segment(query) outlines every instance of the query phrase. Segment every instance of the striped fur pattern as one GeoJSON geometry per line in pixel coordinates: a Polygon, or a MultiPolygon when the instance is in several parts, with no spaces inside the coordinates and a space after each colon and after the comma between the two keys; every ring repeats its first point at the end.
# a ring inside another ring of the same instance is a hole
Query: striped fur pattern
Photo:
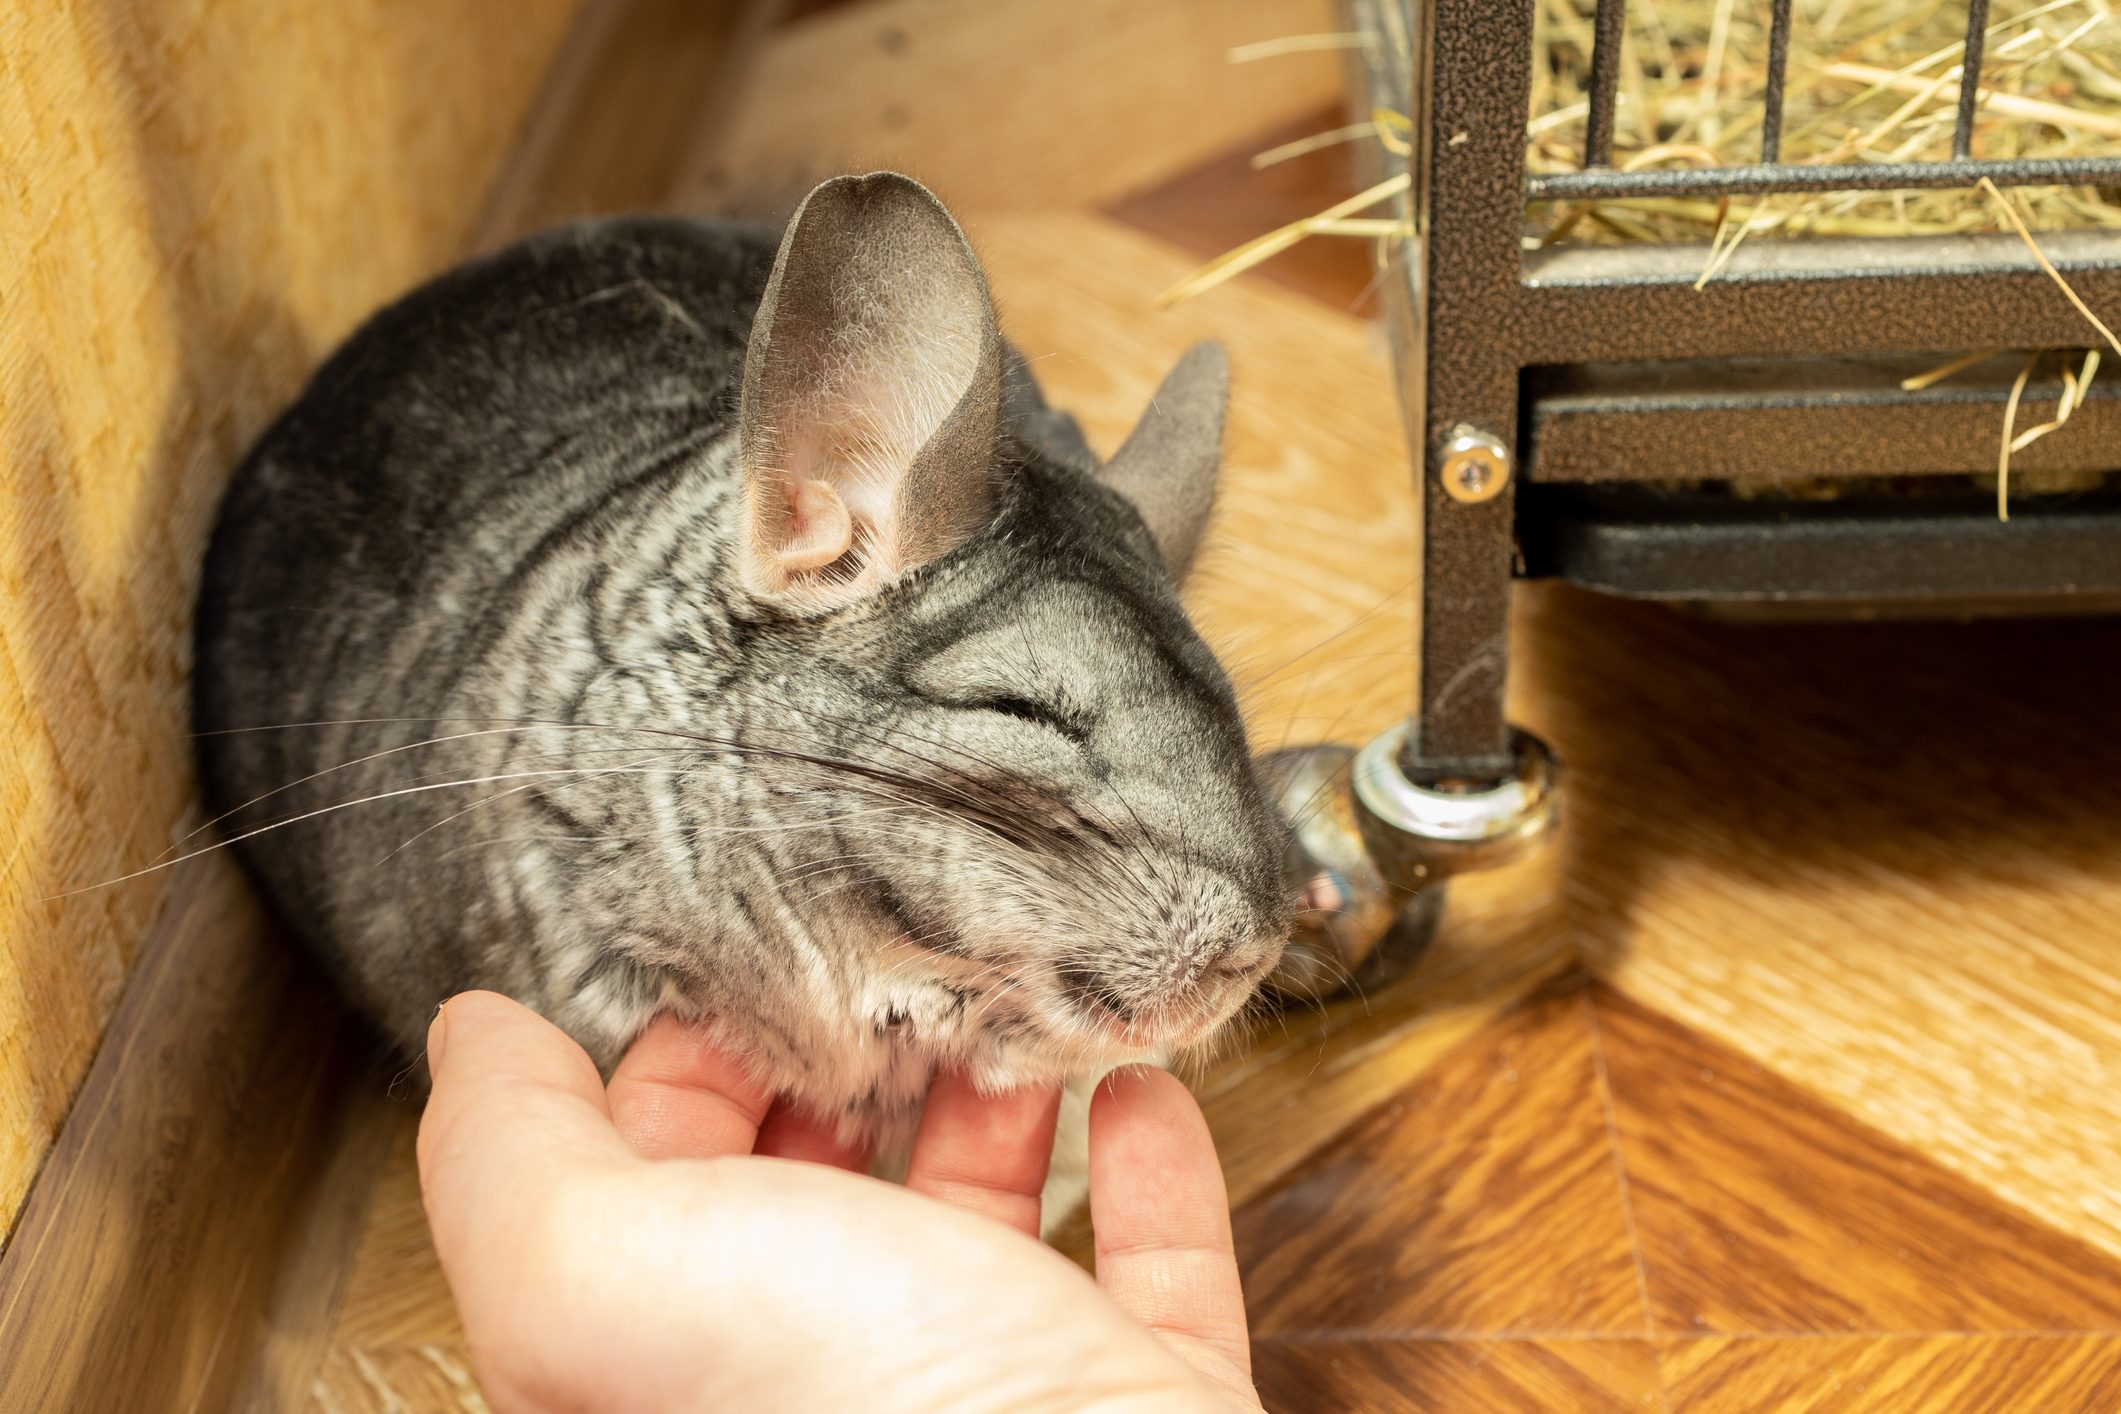
{"type": "MultiPolygon", "coordinates": [[[[1254,775],[1230,686],[1177,604],[1171,569],[1185,556],[1098,469],[1065,416],[1045,409],[1012,355],[1003,387],[969,386],[964,398],[1001,397],[993,431],[935,476],[978,477],[977,520],[853,593],[761,588],[757,468],[747,468],[740,403],[755,312],[776,266],[773,231],[643,217],[554,231],[449,274],[378,315],[333,357],[237,472],[211,546],[199,616],[196,712],[208,798],[276,905],[397,1043],[416,1049],[438,1001],[466,987],[499,989],[549,1015],[606,1067],[659,1009],[712,1018],[788,1095],[873,1140],[903,1128],[938,1066],[965,1067],[991,1088],[1068,1077],[1201,1040],[1233,1015],[1278,956],[1285,923],[1280,829],[1254,775]]],[[[930,502],[908,492],[898,513],[919,522],[930,502]]]]}

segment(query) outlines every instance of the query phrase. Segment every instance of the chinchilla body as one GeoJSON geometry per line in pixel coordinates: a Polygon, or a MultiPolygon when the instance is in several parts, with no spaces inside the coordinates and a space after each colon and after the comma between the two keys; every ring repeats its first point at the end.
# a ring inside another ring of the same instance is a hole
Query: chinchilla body
{"type": "Polygon", "coordinates": [[[1205,522],[1218,454],[1224,374],[1212,347],[1187,355],[1123,451],[1100,467],[1001,340],[978,267],[950,216],[916,183],[884,173],[820,186],[785,232],[674,218],[601,221],[552,232],[450,273],[379,314],[333,356],[237,471],[213,535],[199,608],[195,715],[208,800],[273,902],[389,1036],[416,1049],[438,1002],[467,987],[506,992],[551,1017],[606,1067],[657,1011],[710,1019],[794,1100],[872,1139],[910,1111],[938,1067],[964,1067],[990,1087],[1064,1078],[1202,1039],[1239,1008],[1278,955],[1285,919],[1278,826],[1255,778],[1229,683],[1184,616],[1173,589],[1205,522]]]}

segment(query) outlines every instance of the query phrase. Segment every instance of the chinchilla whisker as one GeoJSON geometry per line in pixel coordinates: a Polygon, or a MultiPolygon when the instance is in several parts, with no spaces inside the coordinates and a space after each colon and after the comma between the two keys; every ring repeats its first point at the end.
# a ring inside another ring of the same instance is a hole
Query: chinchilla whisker
{"type": "MultiPolygon", "coordinates": [[[[1022,815],[1013,821],[997,817],[993,801],[982,801],[968,786],[979,784],[947,763],[914,750],[904,742],[885,737],[875,737],[876,741],[885,748],[907,756],[934,769],[960,775],[967,786],[942,786],[939,792],[959,806],[963,813],[983,812],[985,822],[1004,843],[1024,847],[1024,841],[1018,838],[1032,822],[1022,815]]],[[[989,765],[999,773],[1007,774],[1007,768],[976,753],[966,752],[948,743],[934,742],[936,746],[956,751],[967,758],[989,765]]],[[[901,777],[901,784],[928,791],[939,790],[936,783],[901,777]]],[[[888,769],[875,762],[842,761],[848,769],[888,769]]],[[[848,720],[831,718],[829,714],[816,714],[836,724],[860,730],[859,725],[848,720]]],[[[1139,828],[1147,831],[1130,804],[1123,801],[1139,828]]],[[[818,764],[824,764],[810,753],[795,753],[799,758],[818,764]]],[[[1138,877],[1137,882],[1145,889],[1153,887],[1153,879],[1138,877]]],[[[1129,840],[1137,853],[1143,853],[1140,840],[1129,840]]],[[[1042,841],[1050,848],[1052,841],[1042,841]]]]}
{"type": "Polygon", "coordinates": [[[1322,809],[1328,804],[1330,795],[1337,783],[1337,778],[1329,777],[1311,790],[1296,807],[1288,811],[1288,826],[1292,832],[1299,831],[1322,809]]]}
{"type": "MultiPolygon", "coordinates": [[[[604,844],[648,842],[666,837],[663,831],[583,834],[522,834],[493,837],[454,845],[440,856],[446,858],[483,848],[542,843],[604,844]]],[[[804,819],[753,825],[702,825],[686,827],[676,833],[689,838],[709,838],[802,833],[814,825],[839,820],[909,813],[900,807],[876,807],[870,810],[843,812],[837,816],[816,820],[804,819]]],[[[790,872],[796,878],[813,869],[820,861],[811,860],[790,872]]],[[[843,860],[857,862],[878,857],[873,853],[837,857],[843,860]]],[[[905,859],[925,859],[931,856],[908,854],[905,859]]]]}
{"type": "MultiPolygon", "coordinates": [[[[867,884],[872,886],[880,881],[873,876],[861,872],[862,868],[888,862],[925,863],[933,858],[930,852],[896,854],[875,850],[866,850],[860,854],[835,856],[807,862],[792,871],[792,877],[800,878],[843,873],[851,876],[832,887],[812,894],[811,899],[820,899],[843,889],[867,884]]],[[[1034,893],[1038,892],[1036,876],[1012,870],[1016,883],[1034,893]]]]}
{"type": "MultiPolygon", "coordinates": [[[[673,739],[700,751],[762,757],[869,773],[914,784],[926,784],[898,775],[878,762],[826,756],[811,750],[764,745],[751,741],[677,728],[532,718],[405,717],[324,720],[230,729],[199,734],[205,736],[340,726],[502,722],[490,734],[502,735],[551,730],[573,732],[611,732],[673,739]]],[[[348,762],[313,774],[321,775],[359,762],[348,762]]],[[[459,736],[486,735],[479,731],[459,736]]],[[[290,782],[279,791],[300,783],[290,782]]]]}
{"type": "MultiPolygon", "coordinates": [[[[872,849],[857,853],[806,861],[788,872],[790,879],[806,880],[822,875],[834,875],[852,872],[861,867],[884,863],[920,863],[931,859],[932,855],[923,851],[911,849],[901,853],[872,849]]],[[[874,884],[876,880],[858,879],[854,882],[868,882],[874,884]]]]}
{"type": "Polygon", "coordinates": [[[968,1018],[969,1022],[976,1026],[1003,1008],[1019,1001],[1030,970],[1027,966],[1019,965],[991,977],[968,1018]]]}
{"type": "MultiPolygon", "coordinates": [[[[970,803],[959,804],[955,811],[936,806],[933,802],[879,790],[881,796],[935,811],[942,818],[979,829],[1002,843],[1036,858],[1045,859],[1054,842],[1049,838],[1042,840],[1035,837],[1044,833],[1037,823],[1020,817],[1014,820],[992,809],[977,809],[970,803]]],[[[923,783],[909,780],[906,784],[918,790],[923,788],[923,783]]]]}
{"type": "Polygon", "coordinates": [[[778,834],[811,829],[820,826],[859,820],[872,823],[880,819],[888,820],[922,812],[919,806],[894,804],[855,809],[844,809],[828,815],[753,825],[720,825],[687,827],[684,833],[689,835],[736,836],[751,834],[778,834]]]}
{"type": "Polygon", "coordinates": [[[1368,1014],[1370,1007],[1368,996],[1355,977],[1353,971],[1337,957],[1322,954],[1319,959],[1326,969],[1327,977],[1324,983],[1309,983],[1297,996],[1317,1013],[1322,1025],[1330,1023],[1331,1014],[1326,1005],[1326,998],[1338,992],[1347,992],[1354,997],[1364,1014],[1368,1014]]]}
{"type": "MultiPolygon", "coordinates": [[[[1147,826],[1126,793],[1115,786],[1113,794],[1134,824],[1138,833],[1127,837],[1131,853],[1148,872],[1146,876],[1136,876],[1146,893],[1153,890],[1155,867],[1147,852],[1144,842],[1149,833],[1147,826]]],[[[1127,868],[1132,872],[1132,864],[1125,864],[1127,868]]],[[[1120,858],[1124,860],[1128,857],[1123,854],[1120,858]]]]}
{"type": "MultiPolygon", "coordinates": [[[[982,783],[944,763],[924,756],[901,744],[893,744],[893,749],[934,770],[945,772],[960,777],[956,782],[941,782],[893,774],[902,785],[934,794],[968,812],[992,811],[996,803],[991,790],[982,792],[982,783]]],[[[879,770],[888,771],[881,763],[871,763],[879,770]]]]}
{"type": "Polygon", "coordinates": [[[1420,583],[1418,576],[1409,579],[1342,624],[1337,629],[1262,673],[1248,672],[1246,664],[1233,665],[1232,678],[1241,678],[1249,686],[1263,685],[1315,653],[1339,640],[1413,592],[1420,583]]]}
{"type": "Polygon", "coordinates": [[[405,716],[320,719],[195,731],[192,736],[200,739],[352,726],[461,725],[498,726],[502,729],[635,732],[654,735],[670,734],[664,729],[648,725],[624,725],[588,722],[570,719],[505,716],[450,715],[446,716],[405,716]]]}
{"type": "MultiPolygon", "coordinates": [[[[403,841],[376,862],[376,867],[383,865],[422,838],[498,800],[543,787],[544,782],[532,781],[494,794],[443,817],[403,841]]],[[[577,777],[577,780],[593,780],[637,770],[654,762],[654,757],[645,761],[630,763],[623,766],[598,769],[577,777]]]]}
{"type": "MultiPolygon", "coordinates": [[[[1299,724],[1325,722],[1325,730],[1315,733],[1315,740],[1332,740],[1354,714],[1354,704],[1333,715],[1310,714],[1297,710],[1307,703],[1309,691],[1308,686],[1297,696],[1291,710],[1262,711],[1260,715],[1267,722],[1279,722],[1279,737],[1275,750],[1286,749],[1294,738],[1299,724]]],[[[1351,663],[1381,659],[1403,661],[1405,654],[1392,651],[1347,656],[1334,659],[1324,666],[1339,666],[1351,663]]]]}
{"type": "MultiPolygon", "coordinates": [[[[320,769],[264,792],[203,822],[180,838],[166,853],[179,850],[193,838],[275,796],[326,776],[403,752],[481,737],[516,734],[528,730],[569,730],[569,724],[554,723],[538,727],[504,726],[450,734],[393,746],[320,769]]],[[[416,719],[354,719],[346,721],[303,723],[295,726],[343,726],[416,719]]],[[[199,733],[204,736],[283,729],[275,727],[234,728],[220,733],[199,733]]]]}
{"type": "MultiPolygon", "coordinates": [[[[549,770],[559,775],[590,779],[600,778],[615,769],[601,765],[565,765],[546,758],[498,763],[514,770],[549,770]]],[[[457,779],[456,773],[441,770],[416,773],[400,779],[397,784],[420,784],[457,779]]],[[[662,751],[626,763],[629,768],[667,765],[685,753],[662,751]]],[[[636,755],[642,749],[636,746],[633,751],[636,755]]],[[[673,770],[683,769],[679,767],[668,767],[673,770]]]]}
{"type": "Polygon", "coordinates": [[[572,770],[507,773],[403,787],[317,808],[226,837],[209,845],[188,852],[175,859],[163,861],[80,888],[49,895],[54,899],[74,896],[113,886],[175,867],[190,860],[301,822],[380,801],[440,790],[495,783],[525,777],[557,777],[581,774],[572,770]]]}

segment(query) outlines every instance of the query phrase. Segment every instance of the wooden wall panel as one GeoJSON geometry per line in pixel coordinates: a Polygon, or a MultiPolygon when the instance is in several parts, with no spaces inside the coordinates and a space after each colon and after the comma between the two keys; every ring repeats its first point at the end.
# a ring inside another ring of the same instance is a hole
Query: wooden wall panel
{"type": "Polygon", "coordinates": [[[235,868],[187,866],[126,987],[108,1035],[0,1260],[0,1411],[228,1409],[272,1330],[276,1267],[304,1208],[328,1199],[315,1178],[346,1124],[342,1091],[361,1048],[352,1023],[296,948],[269,944],[258,903],[235,868]]]}
{"type": "Polygon", "coordinates": [[[50,0],[11,7],[0,25],[0,688],[0,1225],[11,1221],[81,1081],[166,888],[162,874],[59,897],[151,864],[192,814],[184,694],[194,573],[215,498],[234,459],[328,348],[379,301],[449,261],[461,248],[570,21],[576,0],[344,0],[325,6],[290,0],[50,0]]]}

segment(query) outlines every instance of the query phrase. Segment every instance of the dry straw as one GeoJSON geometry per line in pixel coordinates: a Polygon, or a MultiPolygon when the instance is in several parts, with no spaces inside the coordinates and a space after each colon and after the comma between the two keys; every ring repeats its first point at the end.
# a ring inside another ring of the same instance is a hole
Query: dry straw
{"type": "MultiPolygon", "coordinates": [[[[1888,163],[1949,158],[1960,90],[1964,5],[1956,0],[1796,0],[1788,63],[1782,160],[1800,163],[1888,163]]],[[[1614,144],[1615,163],[1629,171],[1680,163],[1714,168],[1757,161],[1766,77],[1768,4],[1758,0],[1629,0],[1614,144]]],[[[2104,152],[2121,139],[2121,21],[2111,0],[1993,0],[1971,149],[1977,158],[2055,158],[2104,152]]],[[[1647,198],[1535,204],[1527,213],[1525,244],[1532,249],[1565,241],[1708,241],[1698,286],[1717,276],[1748,237],[1923,235],[1997,229],[1994,210],[1977,191],[1942,191],[1792,194],[1754,200],[1647,198]]],[[[1592,0],[1537,0],[1526,159],[1532,172],[1574,171],[1582,167],[1592,38],[1592,0]]],[[[1405,190],[1396,179],[1228,252],[1164,293],[1163,304],[1199,295],[1312,235],[1382,237],[1405,233],[1403,224],[1349,219],[1405,190]]],[[[2121,228],[2121,191],[2058,187],[2022,189],[2034,229],[2121,228]]],[[[1377,109],[1370,122],[1335,127],[1256,154],[1256,169],[1346,142],[1374,141],[1403,156],[1411,129],[1405,115],[1377,109]]],[[[1233,63],[1360,46],[1366,36],[1341,32],[1270,39],[1230,50],[1233,63]]]]}
{"type": "MultiPolygon", "coordinates": [[[[1963,74],[1965,5],[1947,0],[1796,0],[1787,68],[1781,160],[1798,164],[1941,161],[1951,155],[1963,74]]],[[[2043,253],[2033,231],[2099,227],[2121,233],[2121,191],[2076,187],[2021,188],[2008,197],[1986,178],[1973,190],[1799,193],[1754,200],[1643,198],[1536,204],[1527,211],[1524,245],[1532,250],[1567,241],[1707,241],[1697,290],[1724,270],[1747,237],[1935,235],[1998,229],[2013,230],[2094,331],[2121,357],[2121,342],[2043,253]]],[[[1613,160],[1626,171],[1683,163],[1713,168],[1758,161],[1769,41],[1765,0],[1628,0],[1613,160]]],[[[2121,21],[2111,0],[1993,0],[1976,102],[1971,154],[1978,159],[2101,156],[2121,140],[2121,21]]],[[[1530,172],[1575,171],[1583,165],[1594,0],[1537,0],[1526,162],[1530,172]]],[[[1313,235],[1356,236],[1385,241],[1408,233],[1406,221],[1356,216],[1408,191],[1403,173],[1316,214],[1264,234],[1203,266],[1159,297],[1164,305],[1202,294],[1313,235]]],[[[2062,394],[2049,421],[2018,432],[2017,412],[2041,355],[2023,364],[2007,400],[1998,460],[1997,511],[2007,520],[2011,454],[2063,426],[2083,403],[2102,356],[2093,349],[2061,357],[2062,394]]],[[[1391,154],[1406,155],[1412,127],[1405,115],[1379,109],[1368,122],[1340,126],[1258,153],[1251,164],[1259,169],[1342,143],[1376,141],[1391,154]]],[[[1395,31],[1378,40],[1350,33],[1293,36],[1232,49],[1233,63],[1374,42],[1404,43],[1395,31]]],[[[1985,349],[1951,360],[1903,382],[1910,391],[1929,387],[1994,357],[1985,349]]]]}
{"type": "MultiPolygon", "coordinates": [[[[1881,163],[1944,160],[1951,156],[1964,50],[1964,0],[1796,0],[1788,67],[1781,160],[1796,163],[1881,163]]],[[[1629,0],[1614,148],[1616,164],[1720,166],[1757,162],[1767,73],[1769,6],[1762,0],[1629,0]]],[[[2110,0],[1995,0],[1991,7],[1972,143],[1975,158],[2058,158],[2109,153],[2121,135],[2121,21],[2110,0]]],[[[1996,228],[1995,212],[1977,191],[1792,194],[1731,203],[1671,198],[1548,204],[1528,214],[1527,245],[1559,241],[1710,240],[1704,277],[1714,277],[1738,242],[1757,236],[1947,234],[1996,228]]],[[[1591,44],[1590,0],[1538,0],[1526,163],[1533,172],[1574,171],[1582,166],[1591,44]]],[[[2036,229],[2121,228],[2121,193],[2065,187],[2024,190],[2036,229]]]]}
{"type": "MultiPolygon", "coordinates": [[[[2028,356],[2014,380],[2006,404],[1999,450],[1996,491],[1998,520],[2009,520],[2008,498],[2012,455],[2067,424],[2076,409],[2082,405],[2102,359],[2098,349],[2083,350],[2078,368],[2072,371],[2067,362],[2072,355],[2063,355],[2060,376],[2063,386],[2053,418],[2021,433],[2016,430],[2017,413],[2028,381],[2045,355],[2038,353],[2028,356]]],[[[1986,196],[2028,248],[2035,261],[2094,330],[2121,356],[2121,342],[2111,328],[2095,313],[2047,257],[2013,201],[1985,176],[1977,189],[1986,196]]],[[[1962,372],[1994,356],[1998,350],[1985,350],[1968,354],[1901,381],[1902,389],[1917,392],[1962,372]]]]}

